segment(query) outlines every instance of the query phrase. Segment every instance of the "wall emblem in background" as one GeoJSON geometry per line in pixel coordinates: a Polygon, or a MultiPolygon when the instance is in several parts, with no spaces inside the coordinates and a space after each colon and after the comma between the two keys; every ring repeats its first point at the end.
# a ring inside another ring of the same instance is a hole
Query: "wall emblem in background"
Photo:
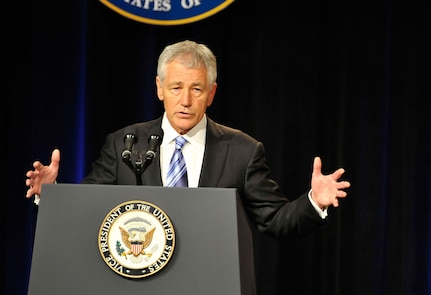
{"type": "Polygon", "coordinates": [[[159,25],[177,25],[195,22],[203,19],[215,14],[230,5],[235,0],[100,0],[103,4],[122,15],[133,20],[145,23],[159,25]]]}

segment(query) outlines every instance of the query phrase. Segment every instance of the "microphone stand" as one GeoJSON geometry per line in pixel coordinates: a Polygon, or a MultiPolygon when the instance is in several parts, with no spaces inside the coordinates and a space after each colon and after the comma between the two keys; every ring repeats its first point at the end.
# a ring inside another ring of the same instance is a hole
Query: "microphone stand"
{"type": "Polygon", "coordinates": [[[150,164],[152,163],[153,157],[149,155],[147,155],[144,162],[142,159],[142,153],[139,153],[134,165],[133,165],[129,154],[122,157],[124,163],[133,171],[134,171],[136,177],[136,181],[137,185],[143,185],[141,176],[145,171],[150,164]]]}

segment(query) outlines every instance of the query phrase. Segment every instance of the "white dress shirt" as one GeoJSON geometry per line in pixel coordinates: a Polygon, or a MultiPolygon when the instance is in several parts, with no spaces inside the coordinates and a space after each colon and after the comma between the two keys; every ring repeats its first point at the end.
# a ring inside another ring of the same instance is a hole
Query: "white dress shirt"
{"type": "MultiPolygon", "coordinates": [[[[183,146],[182,151],[186,164],[188,180],[188,187],[198,187],[202,166],[206,140],[206,133],[207,119],[205,114],[201,121],[184,135],[181,135],[188,141],[183,146]]],[[[164,186],[166,186],[166,177],[169,167],[169,163],[175,149],[175,138],[179,135],[170,124],[166,116],[165,112],[162,119],[162,128],[164,133],[162,142],[160,146],[160,162],[162,181],[164,186]]]]}

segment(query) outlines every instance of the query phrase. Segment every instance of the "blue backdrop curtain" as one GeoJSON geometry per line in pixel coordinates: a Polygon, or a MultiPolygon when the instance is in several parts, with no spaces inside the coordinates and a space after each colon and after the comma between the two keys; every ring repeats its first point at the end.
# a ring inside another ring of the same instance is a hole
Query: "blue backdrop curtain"
{"type": "Polygon", "coordinates": [[[209,45],[217,56],[219,64],[219,86],[214,104],[208,111],[210,117],[221,123],[239,128],[264,142],[269,163],[284,192],[293,199],[308,189],[313,156],[322,156],[324,173],[331,172],[341,166],[347,170],[345,177],[352,182],[348,198],[341,201],[338,209],[330,209],[328,226],[301,240],[277,242],[256,232],[255,239],[258,294],[272,295],[287,294],[431,294],[431,201],[431,156],[431,111],[430,6],[428,2],[404,1],[237,1],[215,15],[195,23],[175,26],[159,26],[141,23],[121,16],[97,1],[76,1],[40,1],[7,3],[4,14],[9,14],[8,23],[3,25],[4,98],[1,110],[1,122],[8,135],[2,143],[5,163],[2,167],[5,205],[2,224],[5,240],[3,294],[26,294],[30,272],[32,249],[37,213],[31,200],[25,198],[25,173],[36,158],[48,164],[52,148],[59,147],[63,153],[58,182],[77,183],[89,171],[91,163],[96,157],[107,133],[131,123],[156,118],[163,110],[156,97],[154,80],[157,56],[166,44],[185,39],[192,39],[209,45]]]}

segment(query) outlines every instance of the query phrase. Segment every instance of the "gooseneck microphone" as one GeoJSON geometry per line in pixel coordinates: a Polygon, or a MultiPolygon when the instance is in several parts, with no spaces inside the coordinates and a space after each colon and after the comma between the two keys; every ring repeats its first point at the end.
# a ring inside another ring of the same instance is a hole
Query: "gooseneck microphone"
{"type": "Polygon", "coordinates": [[[123,159],[125,158],[129,158],[131,157],[134,146],[134,145],[137,141],[138,140],[135,134],[131,132],[127,132],[124,136],[123,140],[124,144],[124,149],[121,155],[123,159]]]}
{"type": "Polygon", "coordinates": [[[124,148],[121,154],[124,163],[134,172],[136,177],[136,181],[138,185],[142,185],[142,180],[141,175],[152,162],[156,156],[162,141],[164,132],[160,126],[156,126],[151,129],[149,133],[150,135],[148,139],[148,150],[144,152],[134,150],[136,144],[138,140],[135,130],[131,129],[125,130],[123,141],[124,143],[124,148]],[[132,156],[135,160],[135,164],[132,163],[132,156]]]}
{"type": "Polygon", "coordinates": [[[160,126],[155,126],[150,130],[150,135],[148,139],[149,147],[147,151],[146,152],[146,163],[148,160],[149,164],[150,164],[156,156],[157,155],[157,151],[163,139],[164,132],[160,126]]]}

